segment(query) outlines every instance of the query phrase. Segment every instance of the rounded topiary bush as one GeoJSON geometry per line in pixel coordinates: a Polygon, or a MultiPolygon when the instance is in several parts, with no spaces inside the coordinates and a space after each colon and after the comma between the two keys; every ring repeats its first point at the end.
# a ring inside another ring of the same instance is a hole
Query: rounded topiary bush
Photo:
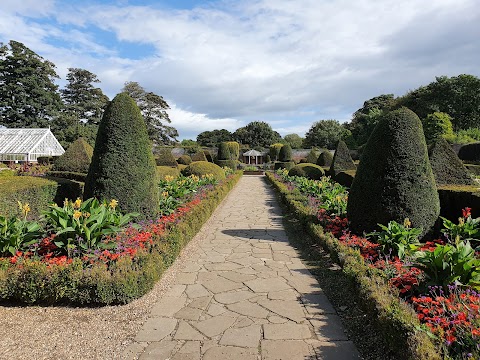
{"type": "Polygon", "coordinates": [[[288,162],[292,161],[292,150],[290,145],[288,144],[286,144],[282,146],[279,153],[279,160],[282,162],[288,162]]]}
{"type": "Polygon", "coordinates": [[[195,175],[200,177],[204,175],[212,174],[216,180],[220,180],[225,179],[225,172],[222,168],[215,164],[205,161],[199,161],[197,162],[193,162],[184,169],[182,170],[182,174],[185,176],[195,175]]]}
{"type": "Polygon", "coordinates": [[[281,148],[283,147],[283,144],[279,143],[275,143],[269,146],[269,154],[272,161],[278,161],[281,148]]]}
{"type": "Polygon", "coordinates": [[[83,173],[87,173],[92,159],[93,153],[93,147],[89,144],[83,138],[79,138],[70,145],[63,155],[62,155],[56,159],[52,171],[62,171],[83,173]]]}
{"type": "Polygon", "coordinates": [[[176,160],[177,162],[177,164],[188,165],[193,161],[189,155],[182,155],[176,160]]]}
{"type": "Polygon", "coordinates": [[[234,141],[229,141],[225,143],[227,144],[229,155],[229,160],[237,160],[239,159],[240,151],[240,146],[238,142],[234,141]]]}
{"type": "Polygon", "coordinates": [[[295,165],[296,164],[292,161],[287,161],[289,162],[275,162],[274,165],[274,170],[282,169],[286,169],[288,170],[292,169],[295,165]]]}
{"type": "Polygon", "coordinates": [[[316,164],[320,166],[323,166],[330,167],[333,161],[333,155],[328,150],[324,150],[319,156],[317,160],[316,164]]]}
{"type": "Polygon", "coordinates": [[[193,163],[194,162],[203,161],[207,161],[207,159],[203,151],[199,151],[191,157],[193,163]]]}
{"type": "Polygon", "coordinates": [[[168,166],[157,166],[156,169],[157,180],[165,180],[166,175],[167,176],[172,176],[176,179],[180,174],[180,169],[178,166],[177,168],[168,166]]]}
{"type": "Polygon", "coordinates": [[[121,93],[112,100],[107,107],[100,122],[91,164],[86,179],[84,191],[84,198],[96,197],[100,199],[116,199],[121,210],[127,212],[139,212],[145,217],[154,217],[158,212],[159,201],[158,194],[158,187],[156,183],[156,169],[151,143],[148,137],[146,126],[139,109],[134,100],[125,93],[121,93]]]}
{"type": "Polygon", "coordinates": [[[313,180],[317,180],[322,179],[320,178],[324,176],[324,171],[320,166],[313,164],[306,163],[302,163],[295,166],[291,169],[289,171],[289,176],[299,176],[308,178],[313,180]]]}
{"type": "Polygon", "coordinates": [[[319,154],[317,150],[312,148],[308,154],[306,158],[306,162],[309,163],[316,164],[319,156],[319,154]]]}
{"type": "Polygon", "coordinates": [[[172,153],[171,149],[167,148],[161,149],[161,150],[156,160],[156,165],[159,166],[165,166],[175,167],[179,166],[175,158],[172,153]]]}
{"type": "Polygon", "coordinates": [[[472,143],[464,145],[459,149],[458,156],[460,159],[466,162],[475,163],[479,163],[480,161],[480,142],[476,142],[478,143],[472,143]]]}
{"type": "Polygon", "coordinates": [[[467,170],[450,145],[443,137],[439,137],[429,149],[429,158],[437,185],[446,185],[450,184],[459,185],[473,185],[474,181],[467,170]]]}
{"type": "Polygon", "coordinates": [[[376,229],[378,223],[386,225],[389,221],[394,220],[401,223],[407,218],[411,221],[413,227],[422,228],[422,235],[426,234],[432,227],[437,219],[440,211],[439,199],[431,166],[428,157],[426,142],[420,120],[414,112],[406,108],[401,108],[385,115],[379,122],[372,133],[364,149],[349,195],[347,213],[351,229],[357,233],[370,232],[376,229]]]}
{"type": "Polygon", "coordinates": [[[335,177],[339,172],[351,170],[356,170],[356,167],[351,157],[349,149],[344,141],[340,140],[335,151],[331,164],[330,169],[330,174],[335,177]]]}
{"type": "Polygon", "coordinates": [[[228,167],[234,170],[236,170],[239,162],[236,160],[217,160],[217,165],[222,168],[224,167],[228,167]]]}
{"type": "Polygon", "coordinates": [[[221,142],[218,147],[218,154],[217,156],[218,160],[229,160],[230,158],[230,152],[229,147],[226,142],[221,142]]]}

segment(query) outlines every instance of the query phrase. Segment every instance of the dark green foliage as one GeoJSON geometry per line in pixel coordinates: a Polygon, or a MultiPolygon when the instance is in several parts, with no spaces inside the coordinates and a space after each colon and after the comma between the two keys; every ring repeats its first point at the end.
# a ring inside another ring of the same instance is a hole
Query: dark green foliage
{"type": "Polygon", "coordinates": [[[346,170],[348,171],[343,171],[338,173],[335,177],[334,180],[340,184],[344,186],[349,188],[352,184],[356,174],[356,170],[346,170]]]}
{"type": "Polygon", "coordinates": [[[203,151],[200,151],[190,157],[192,158],[192,162],[205,161],[207,161],[207,159],[203,151]]]}
{"type": "Polygon", "coordinates": [[[317,160],[316,164],[320,166],[323,166],[330,167],[333,161],[333,157],[329,150],[324,150],[319,156],[317,160]]]}
{"type": "Polygon", "coordinates": [[[460,159],[466,162],[472,163],[476,163],[480,162],[480,142],[476,142],[478,143],[473,143],[464,145],[459,149],[458,156],[460,159]]]}
{"type": "Polygon", "coordinates": [[[312,164],[307,163],[303,163],[295,166],[291,169],[289,171],[289,176],[299,176],[308,178],[313,180],[317,180],[321,179],[322,176],[324,176],[324,171],[320,166],[312,164]]]}
{"type": "Polygon", "coordinates": [[[218,147],[218,156],[217,154],[218,160],[229,160],[231,156],[229,147],[227,144],[227,142],[221,142],[218,147]]]}
{"type": "Polygon", "coordinates": [[[48,171],[44,174],[48,177],[51,177],[67,179],[85,183],[87,174],[85,173],[72,172],[62,171],[48,171]]]}
{"type": "Polygon", "coordinates": [[[448,143],[443,137],[439,137],[429,149],[429,158],[437,185],[443,184],[445,185],[449,184],[464,185],[473,185],[474,182],[469,173],[450,145],[448,143]]]}
{"type": "Polygon", "coordinates": [[[480,177],[480,165],[468,164],[463,165],[465,166],[470,173],[474,175],[479,175],[480,177]]]}
{"type": "Polygon", "coordinates": [[[232,141],[232,133],[224,128],[220,130],[205,131],[196,136],[197,141],[199,145],[209,147],[214,147],[218,144],[222,142],[232,141]]]}
{"type": "Polygon", "coordinates": [[[164,166],[177,167],[178,164],[175,158],[172,153],[171,149],[169,148],[165,148],[161,149],[158,156],[155,160],[157,166],[164,166]]]}
{"type": "Polygon", "coordinates": [[[191,157],[187,155],[181,155],[177,160],[177,162],[178,164],[189,165],[192,161],[191,157]]]}
{"type": "Polygon", "coordinates": [[[446,136],[451,137],[454,135],[453,130],[451,119],[449,115],[445,113],[435,112],[430,114],[424,119],[423,118],[422,123],[426,140],[429,144],[433,142],[440,137],[446,136]]]}
{"type": "Polygon", "coordinates": [[[152,151],[152,146],[147,133],[146,126],[139,109],[132,98],[125,93],[121,93],[110,102],[104,114],[100,124],[91,165],[86,180],[84,198],[96,197],[100,199],[117,199],[120,209],[125,212],[139,212],[145,217],[154,217],[158,211],[158,190],[155,171],[156,167],[152,151]]]}
{"type": "Polygon", "coordinates": [[[236,130],[233,135],[233,139],[243,144],[249,144],[251,148],[258,146],[267,147],[271,144],[279,141],[281,138],[280,134],[272,129],[268,123],[259,121],[254,121],[243,127],[236,130]]]}
{"type": "Polygon", "coordinates": [[[224,167],[228,167],[234,170],[236,170],[239,162],[236,160],[217,160],[216,164],[220,167],[222,168],[224,167]]]}
{"type": "Polygon", "coordinates": [[[197,162],[193,162],[184,169],[182,170],[182,174],[185,176],[195,175],[199,177],[206,175],[212,174],[216,180],[221,180],[225,179],[225,172],[222,168],[215,164],[204,161],[199,161],[197,162]]]}
{"type": "Polygon", "coordinates": [[[272,161],[270,156],[268,153],[265,158],[265,162],[268,163],[270,163],[272,161]]]}
{"type": "Polygon", "coordinates": [[[279,154],[279,160],[282,162],[287,162],[292,161],[292,150],[289,144],[285,144],[285,145],[281,147],[279,154]]]}
{"type": "Polygon", "coordinates": [[[283,147],[283,144],[279,143],[275,143],[275,144],[270,145],[269,150],[269,154],[272,161],[278,161],[281,148],[283,147]]]}
{"type": "Polygon", "coordinates": [[[330,149],[333,148],[338,141],[346,139],[350,135],[350,131],[337,120],[320,120],[322,121],[315,122],[308,131],[305,136],[304,145],[308,147],[316,146],[330,149]]]}
{"type": "Polygon", "coordinates": [[[307,163],[316,164],[319,156],[319,152],[316,149],[312,148],[308,154],[306,160],[307,163]]]}
{"type": "Polygon", "coordinates": [[[207,161],[209,162],[213,162],[211,163],[215,162],[213,160],[213,158],[209,150],[203,150],[203,152],[207,161]]]}
{"type": "Polygon", "coordinates": [[[340,140],[338,143],[329,171],[332,176],[336,176],[339,172],[349,170],[356,170],[356,167],[351,157],[350,152],[347,146],[344,141],[340,140]]]}
{"type": "Polygon", "coordinates": [[[58,87],[54,82],[58,77],[53,63],[43,58],[19,42],[12,40],[6,45],[0,44],[0,124],[10,128],[19,128],[48,127],[51,119],[56,117],[64,106],[58,93],[58,87]]]}
{"type": "Polygon", "coordinates": [[[402,223],[405,218],[409,218],[413,227],[421,228],[423,236],[431,229],[438,217],[440,210],[440,206],[433,173],[428,157],[427,148],[420,119],[410,110],[406,108],[401,108],[385,115],[377,125],[365,147],[355,179],[350,190],[347,213],[351,228],[356,233],[370,232],[376,229],[378,223],[385,224],[392,220],[402,223]]]}
{"type": "Polygon", "coordinates": [[[293,149],[299,149],[302,147],[303,143],[303,138],[302,138],[297,134],[293,133],[295,134],[291,134],[285,135],[284,139],[286,143],[288,143],[292,148],[293,149]]]}
{"type": "Polygon", "coordinates": [[[288,170],[292,169],[295,165],[296,164],[292,161],[287,161],[289,162],[275,162],[274,165],[274,170],[282,169],[286,169],[288,170]]]}
{"type": "Polygon", "coordinates": [[[438,185],[438,191],[441,207],[440,215],[452,221],[457,222],[459,217],[462,215],[462,210],[466,207],[471,208],[472,218],[476,218],[480,216],[480,192],[478,186],[450,185],[438,185]]]}
{"type": "Polygon", "coordinates": [[[53,169],[55,171],[63,171],[70,172],[87,173],[92,159],[93,153],[93,147],[88,144],[83,138],[79,138],[68,147],[64,154],[57,158],[54,164],[53,169]]]}

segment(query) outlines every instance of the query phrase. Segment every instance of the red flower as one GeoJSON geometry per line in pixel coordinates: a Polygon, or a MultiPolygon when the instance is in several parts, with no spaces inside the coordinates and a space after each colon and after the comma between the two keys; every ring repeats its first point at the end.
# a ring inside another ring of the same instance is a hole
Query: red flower
{"type": "Polygon", "coordinates": [[[466,206],[463,210],[462,208],[462,213],[464,218],[469,218],[467,217],[471,216],[471,208],[467,207],[466,206]]]}

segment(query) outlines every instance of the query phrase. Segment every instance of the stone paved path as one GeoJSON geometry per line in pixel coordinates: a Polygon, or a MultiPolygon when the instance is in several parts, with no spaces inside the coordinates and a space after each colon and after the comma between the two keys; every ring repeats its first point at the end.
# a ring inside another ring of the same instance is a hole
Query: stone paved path
{"type": "Polygon", "coordinates": [[[244,176],[215,213],[208,226],[201,229],[205,238],[200,243],[198,249],[177,276],[175,283],[166,294],[152,309],[150,317],[136,336],[135,341],[127,350],[126,356],[134,359],[207,360],[253,360],[360,359],[355,347],[345,334],[338,316],[314,278],[301,262],[296,250],[289,243],[282,225],[282,215],[272,191],[261,176],[244,176]]]}

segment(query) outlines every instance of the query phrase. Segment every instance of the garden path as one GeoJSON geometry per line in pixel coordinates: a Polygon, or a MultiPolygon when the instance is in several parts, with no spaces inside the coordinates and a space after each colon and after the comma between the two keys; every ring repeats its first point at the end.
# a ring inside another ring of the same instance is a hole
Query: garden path
{"type": "Polygon", "coordinates": [[[124,354],[130,359],[211,360],[253,360],[360,359],[359,355],[354,345],[346,336],[339,317],[314,278],[301,261],[298,252],[290,245],[282,223],[282,214],[272,191],[261,176],[244,176],[215,212],[208,223],[197,236],[202,236],[197,249],[181,269],[170,289],[153,307],[150,315],[124,354]]]}

